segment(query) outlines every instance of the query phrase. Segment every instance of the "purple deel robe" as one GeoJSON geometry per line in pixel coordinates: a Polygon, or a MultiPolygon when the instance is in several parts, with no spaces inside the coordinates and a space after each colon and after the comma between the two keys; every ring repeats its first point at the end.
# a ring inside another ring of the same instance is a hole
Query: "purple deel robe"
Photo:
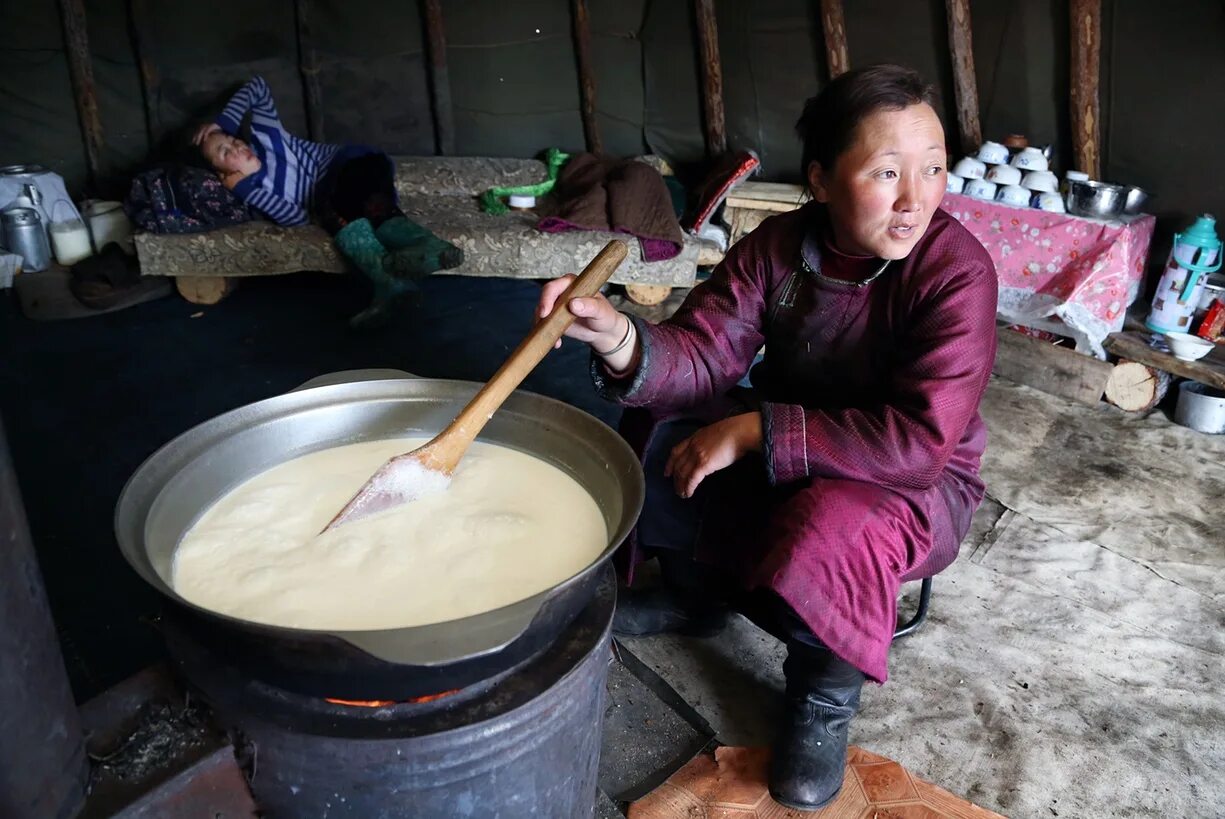
{"type": "Polygon", "coordinates": [[[900,582],[934,574],[952,562],[985,490],[978,473],[987,433],[978,411],[994,361],[997,282],[993,261],[975,238],[947,213],[939,209],[912,252],[863,285],[821,276],[823,206],[813,204],[769,219],[730,250],[709,281],[697,286],[672,318],[656,326],[635,319],[643,349],[634,376],[615,381],[592,368],[600,392],[626,405],[649,407],[653,416],[698,415],[739,382],[764,344],[764,361],[753,369],[752,382],[762,403],[765,474],[760,477],[765,513],[755,516],[749,491],[742,511],[727,503],[705,506],[697,558],[735,569],[747,589],[769,587],[786,601],[825,645],[876,681],[885,681],[900,582]]]}

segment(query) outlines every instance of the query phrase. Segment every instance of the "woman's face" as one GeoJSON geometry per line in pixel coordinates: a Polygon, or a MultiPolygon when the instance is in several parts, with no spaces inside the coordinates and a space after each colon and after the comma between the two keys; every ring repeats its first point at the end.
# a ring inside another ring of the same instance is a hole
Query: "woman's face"
{"type": "Polygon", "coordinates": [[[215,169],[225,175],[236,174],[245,177],[258,171],[261,166],[260,160],[245,142],[222,132],[216,131],[208,136],[201,145],[202,152],[215,169]]]}
{"type": "Polygon", "coordinates": [[[926,230],[944,194],[946,183],[946,152],[943,129],[933,109],[923,102],[898,110],[880,110],[866,117],[857,127],[850,146],[837,158],[832,173],[827,173],[816,161],[810,165],[808,180],[816,200],[827,204],[838,249],[850,254],[875,256],[882,259],[904,259],[926,230]]]}

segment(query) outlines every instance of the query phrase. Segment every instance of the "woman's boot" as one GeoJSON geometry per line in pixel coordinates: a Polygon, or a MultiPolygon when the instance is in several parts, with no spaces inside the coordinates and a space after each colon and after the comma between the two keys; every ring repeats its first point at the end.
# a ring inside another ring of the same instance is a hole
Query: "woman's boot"
{"type": "Polygon", "coordinates": [[[361,218],[347,224],[333,237],[339,252],[372,282],[374,289],[373,301],[369,307],[350,319],[350,325],[357,329],[368,329],[382,325],[388,320],[395,300],[399,297],[416,292],[418,288],[414,282],[393,277],[387,272],[385,265],[387,250],[381,242],[369,220],[361,218]]]}
{"type": "Polygon", "coordinates": [[[613,631],[619,635],[640,636],[668,632],[676,632],[694,636],[712,636],[724,628],[727,621],[726,582],[715,569],[697,562],[675,550],[659,550],[657,554],[661,566],[662,583],[661,587],[645,590],[623,590],[619,592],[613,623],[613,631]]]}
{"type": "Polygon", "coordinates": [[[418,279],[438,270],[455,268],[463,263],[463,253],[460,248],[439,238],[426,228],[398,214],[386,220],[376,230],[377,239],[387,248],[389,255],[387,262],[388,271],[398,279],[418,279]]]}
{"type": "Polygon", "coordinates": [[[787,703],[781,732],[774,746],[769,777],[769,789],[774,800],[791,809],[810,811],[826,805],[836,797],[842,785],[847,755],[849,725],[858,708],[864,674],[823,646],[794,639],[788,640],[788,657],[784,664],[787,703]]]}

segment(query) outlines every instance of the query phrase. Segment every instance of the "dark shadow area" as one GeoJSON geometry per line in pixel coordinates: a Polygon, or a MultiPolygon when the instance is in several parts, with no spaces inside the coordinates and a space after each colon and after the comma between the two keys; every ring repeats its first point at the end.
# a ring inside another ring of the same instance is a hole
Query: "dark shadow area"
{"type": "MultiPolygon", "coordinates": [[[[34,322],[20,315],[10,290],[0,301],[0,403],[31,528],[76,697],[84,701],[161,655],[155,627],[158,596],[126,566],[111,529],[113,508],[127,477],[156,449],[191,426],[237,406],[277,395],[323,373],[360,368],[399,368],[422,376],[487,380],[530,327],[539,287],[531,281],[436,276],[424,282],[425,299],[378,332],[359,334],[348,329],[347,319],[368,304],[368,286],[356,277],[304,274],[245,280],[234,294],[215,307],[197,307],[175,296],[106,315],[64,322],[34,322]]],[[[590,384],[586,349],[567,341],[529,376],[523,388],[563,400],[615,425],[620,410],[596,397],[590,384]]]]}

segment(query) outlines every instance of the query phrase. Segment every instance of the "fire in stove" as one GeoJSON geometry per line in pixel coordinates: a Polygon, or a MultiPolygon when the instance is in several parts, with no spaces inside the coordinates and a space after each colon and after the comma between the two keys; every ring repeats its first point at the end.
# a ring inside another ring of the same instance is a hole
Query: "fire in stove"
{"type": "Polygon", "coordinates": [[[337,698],[325,698],[325,701],[334,704],[353,707],[376,708],[388,707],[403,704],[426,703],[431,702],[459,693],[460,689],[453,689],[443,692],[411,698],[404,700],[356,700],[337,698]]]}

